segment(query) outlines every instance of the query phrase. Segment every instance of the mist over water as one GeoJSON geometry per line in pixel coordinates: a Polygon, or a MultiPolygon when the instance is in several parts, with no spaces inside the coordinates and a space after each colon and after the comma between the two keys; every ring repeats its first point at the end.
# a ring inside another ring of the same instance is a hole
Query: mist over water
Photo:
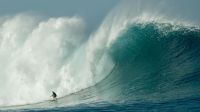
{"type": "Polygon", "coordinates": [[[38,16],[27,14],[18,14],[11,16],[5,16],[0,18],[0,87],[1,91],[0,97],[0,105],[16,105],[40,102],[49,99],[51,91],[55,91],[60,97],[81,91],[79,96],[87,96],[91,95],[92,99],[110,101],[122,101],[128,100],[153,101],[157,102],[161,101],[194,96],[199,96],[199,88],[198,83],[199,79],[199,68],[198,63],[200,59],[199,54],[199,47],[198,42],[200,42],[199,17],[195,15],[197,7],[195,6],[187,10],[182,10],[188,5],[191,7],[188,1],[183,3],[171,0],[167,1],[151,0],[153,1],[138,0],[133,1],[122,1],[107,15],[102,23],[97,30],[92,31],[88,38],[85,32],[88,23],[84,23],[84,18],[78,17],[53,17],[45,19],[38,16]]]}

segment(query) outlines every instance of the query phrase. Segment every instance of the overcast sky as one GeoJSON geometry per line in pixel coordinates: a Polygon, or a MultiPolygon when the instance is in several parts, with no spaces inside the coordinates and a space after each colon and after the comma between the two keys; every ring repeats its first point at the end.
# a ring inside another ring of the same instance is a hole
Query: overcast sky
{"type": "MultiPolygon", "coordinates": [[[[126,2],[130,1],[129,2],[134,4],[138,2],[139,0],[0,0],[0,16],[18,14],[18,13],[29,12],[33,12],[39,15],[50,17],[67,16],[78,16],[82,17],[85,21],[87,25],[87,27],[91,30],[98,27],[99,25],[105,17],[109,12],[111,10],[121,1],[126,2]]],[[[153,4],[153,6],[160,5],[158,2],[162,2],[163,1],[168,2],[167,6],[167,10],[170,12],[168,13],[174,13],[173,17],[174,16],[181,14],[190,19],[194,19],[195,21],[199,21],[200,17],[199,13],[200,7],[200,0],[141,0],[142,1],[140,5],[143,7],[147,4],[153,4]]],[[[157,8],[159,9],[157,10],[161,9],[163,8],[157,8]]],[[[167,11],[166,11],[163,13],[167,13],[167,11]]]]}
{"type": "Polygon", "coordinates": [[[0,16],[10,15],[27,12],[33,12],[40,15],[49,17],[68,16],[79,16],[83,18],[86,22],[89,29],[98,27],[98,26],[111,9],[117,4],[119,0],[0,0],[0,16]]]}

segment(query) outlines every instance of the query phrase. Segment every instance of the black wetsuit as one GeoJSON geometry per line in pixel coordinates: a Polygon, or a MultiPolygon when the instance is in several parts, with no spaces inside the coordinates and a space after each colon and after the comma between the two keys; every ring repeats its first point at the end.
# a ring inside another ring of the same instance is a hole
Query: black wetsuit
{"type": "Polygon", "coordinates": [[[56,93],[52,91],[52,97],[55,98],[57,97],[56,93]]]}

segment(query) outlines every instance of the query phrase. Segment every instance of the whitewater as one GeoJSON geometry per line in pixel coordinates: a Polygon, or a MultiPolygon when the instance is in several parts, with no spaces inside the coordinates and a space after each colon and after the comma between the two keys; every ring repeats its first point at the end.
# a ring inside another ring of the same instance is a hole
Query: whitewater
{"type": "Polygon", "coordinates": [[[82,17],[78,16],[68,17],[44,17],[37,15],[26,13],[22,13],[0,17],[0,93],[0,110],[5,111],[101,111],[189,111],[200,111],[200,31],[199,18],[189,12],[197,12],[195,8],[187,12],[181,12],[185,5],[179,7],[180,10],[173,10],[176,5],[182,3],[175,1],[163,1],[153,0],[151,1],[139,0],[133,1],[122,1],[111,11],[107,15],[99,27],[88,35],[86,32],[87,28],[87,24],[82,17]],[[58,95],[58,101],[51,101],[51,91],[55,91],[58,95]],[[158,3],[157,7],[154,3],[158,3]]]}

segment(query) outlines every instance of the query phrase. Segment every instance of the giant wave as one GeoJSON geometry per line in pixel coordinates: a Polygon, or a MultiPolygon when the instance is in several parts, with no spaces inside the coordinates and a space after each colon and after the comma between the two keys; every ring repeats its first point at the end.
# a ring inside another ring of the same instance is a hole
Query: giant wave
{"type": "Polygon", "coordinates": [[[153,102],[157,103],[161,102],[165,102],[177,99],[182,99],[199,98],[200,86],[199,66],[200,56],[200,30],[198,25],[190,24],[183,22],[170,21],[162,16],[154,15],[149,16],[149,13],[142,13],[138,15],[130,15],[127,10],[118,17],[115,9],[103,22],[97,31],[93,33],[87,38],[84,31],[85,24],[81,18],[77,17],[67,18],[51,18],[47,20],[43,20],[25,15],[18,15],[13,17],[3,18],[1,21],[1,37],[0,60],[2,63],[0,67],[1,71],[1,83],[0,87],[4,90],[0,96],[2,108],[39,108],[71,105],[84,103],[101,102],[109,102],[113,103],[120,102],[153,102]],[[56,102],[51,102],[48,95],[52,89],[58,92],[61,97],[56,102]],[[23,21],[28,19],[30,21],[24,25],[23,21]],[[20,106],[11,106],[13,105],[22,105],[20,106]]]}

